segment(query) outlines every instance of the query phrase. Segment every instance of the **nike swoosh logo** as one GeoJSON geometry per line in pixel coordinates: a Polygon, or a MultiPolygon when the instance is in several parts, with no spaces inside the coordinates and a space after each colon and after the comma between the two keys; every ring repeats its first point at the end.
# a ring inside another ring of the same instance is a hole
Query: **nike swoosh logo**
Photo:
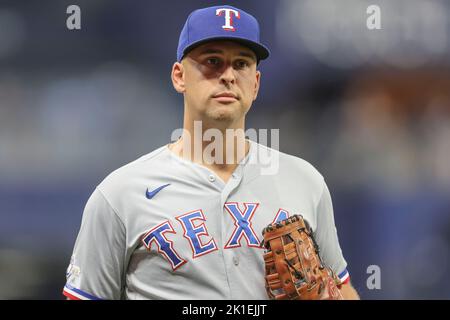
{"type": "Polygon", "coordinates": [[[146,193],[146,197],[149,199],[152,199],[159,191],[166,187],[170,185],[171,184],[165,184],[167,185],[163,185],[157,188],[152,191],[149,191],[147,187],[146,193]]]}

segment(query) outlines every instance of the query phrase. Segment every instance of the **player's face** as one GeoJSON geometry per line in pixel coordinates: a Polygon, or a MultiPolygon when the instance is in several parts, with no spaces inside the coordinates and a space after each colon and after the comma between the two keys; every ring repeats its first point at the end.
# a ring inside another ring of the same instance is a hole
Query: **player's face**
{"type": "Polygon", "coordinates": [[[175,87],[178,91],[184,93],[185,98],[186,112],[190,113],[191,119],[198,120],[206,119],[224,121],[228,124],[242,120],[256,98],[259,88],[260,72],[256,70],[256,54],[248,48],[232,41],[213,41],[200,46],[191,51],[183,60],[179,67],[183,69],[181,82],[182,88],[175,87]]]}

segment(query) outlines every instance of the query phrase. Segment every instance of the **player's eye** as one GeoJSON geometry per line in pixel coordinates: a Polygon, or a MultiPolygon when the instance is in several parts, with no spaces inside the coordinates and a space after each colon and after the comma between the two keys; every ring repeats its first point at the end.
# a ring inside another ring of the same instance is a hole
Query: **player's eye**
{"type": "Polygon", "coordinates": [[[235,65],[237,69],[243,69],[249,66],[249,63],[247,61],[243,60],[239,60],[237,61],[236,61],[235,65]]]}
{"type": "Polygon", "coordinates": [[[219,65],[220,61],[219,59],[215,57],[210,57],[212,58],[208,58],[206,61],[208,65],[216,66],[219,65]]]}

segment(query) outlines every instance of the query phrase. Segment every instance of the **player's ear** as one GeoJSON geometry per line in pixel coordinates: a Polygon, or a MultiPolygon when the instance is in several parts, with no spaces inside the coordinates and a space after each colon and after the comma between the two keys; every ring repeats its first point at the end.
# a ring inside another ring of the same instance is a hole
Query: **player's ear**
{"type": "Polygon", "coordinates": [[[175,62],[172,68],[171,77],[173,85],[176,91],[180,93],[184,93],[185,91],[184,71],[184,67],[182,63],[176,62],[175,62]]]}
{"type": "Polygon", "coordinates": [[[256,80],[254,90],[254,96],[253,100],[256,100],[257,96],[259,91],[260,85],[261,72],[257,70],[256,73],[256,80]]]}

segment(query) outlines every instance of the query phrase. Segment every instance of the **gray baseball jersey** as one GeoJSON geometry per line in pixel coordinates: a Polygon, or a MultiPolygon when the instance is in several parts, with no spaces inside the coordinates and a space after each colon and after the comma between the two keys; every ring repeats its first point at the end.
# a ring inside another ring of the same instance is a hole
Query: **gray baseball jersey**
{"type": "Polygon", "coordinates": [[[295,214],[301,214],[309,222],[321,251],[321,258],[344,282],[349,276],[338,240],[330,194],[322,175],[306,161],[251,142],[249,152],[226,184],[208,168],[178,157],[166,145],[116,170],[99,184],[87,202],[70,264],[67,270],[67,281],[62,294],[74,299],[267,299],[264,280],[264,266],[261,230],[268,224],[295,214]],[[265,174],[258,153],[270,151],[270,160],[279,162],[277,174],[265,174]]]}

